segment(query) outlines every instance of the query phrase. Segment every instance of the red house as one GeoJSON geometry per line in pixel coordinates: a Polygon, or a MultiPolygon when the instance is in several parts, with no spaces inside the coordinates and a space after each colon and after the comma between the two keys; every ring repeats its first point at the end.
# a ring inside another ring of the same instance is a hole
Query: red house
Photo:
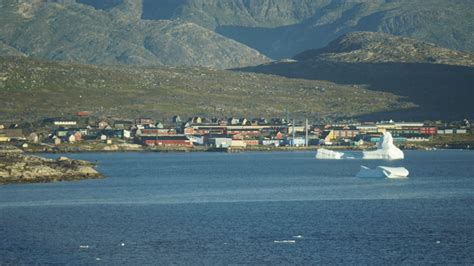
{"type": "Polygon", "coordinates": [[[151,136],[141,137],[141,141],[143,145],[154,146],[176,146],[187,147],[191,147],[193,146],[192,141],[188,139],[185,135],[166,135],[164,136],[159,136],[153,137],[151,136]]]}
{"type": "Polygon", "coordinates": [[[259,144],[259,140],[253,139],[243,139],[245,140],[241,140],[248,146],[258,146],[259,144]]]}
{"type": "Polygon", "coordinates": [[[429,135],[433,136],[437,134],[438,130],[437,127],[423,127],[421,128],[420,129],[420,133],[423,134],[429,135]]]}
{"type": "Polygon", "coordinates": [[[87,117],[91,115],[92,114],[88,111],[80,111],[76,113],[77,116],[82,117],[87,117]]]}
{"type": "Polygon", "coordinates": [[[150,118],[140,118],[137,120],[137,124],[142,125],[149,125],[154,124],[154,120],[150,118]]]}

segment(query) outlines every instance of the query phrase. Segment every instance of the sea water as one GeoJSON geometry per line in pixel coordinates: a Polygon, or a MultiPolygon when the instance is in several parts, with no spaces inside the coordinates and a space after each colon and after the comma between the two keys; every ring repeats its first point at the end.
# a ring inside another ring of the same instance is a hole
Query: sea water
{"type": "MultiPolygon", "coordinates": [[[[99,171],[106,175],[107,179],[38,184],[0,185],[0,264],[248,264],[366,264],[407,263],[474,264],[474,151],[407,151],[405,160],[394,161],[330,160],[316,160],[312,152],[177,153],[110,153],[66,154],[70,157],[97,162],[99,171]],[[378,165],[406,167],[411,173],[407,180],[363,179],[354,177],[362,164],[374,169],[378,165]]],[[[54,158],[61,155],[45,155],[54,158]]]]}

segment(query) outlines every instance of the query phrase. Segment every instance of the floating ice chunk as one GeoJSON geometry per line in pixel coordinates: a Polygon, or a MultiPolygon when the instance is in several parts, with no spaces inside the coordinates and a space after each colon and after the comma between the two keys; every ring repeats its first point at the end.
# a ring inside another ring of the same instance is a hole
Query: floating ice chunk
{"type": "Polygon", "coordinates": [[[371,159],[384,159],[391,160],[404,159],[404,153],[398,148],[393,144],[393,138],[390,132],[385,132],[377,145],[377,149],[373,151],[366,151],[362,152],[362,156],[358,154],[354,154],[339,152],[334,151],[325,149],[318,149],[316,155],[316,159],[371,159]]]}
{"type": "Polygon", "coordinates": [[[364,151],[363,154],[363,159],[386,159],[391,160],[404,159],[404,153],[397,147],[393,144],[393,138],[390,132],[385,132],[381,138],[377,146],[377,150],[373,151],[364,151]]]}
{"type": "Polygon", "coordinates": [[[125,247],[125,243],[121,243],[122,248],[124,245],[125,247]]]}
{"type": "Polygon", "coordinates": [[[344,155],[344,153],[325,149],[318,149],[316,155],[316,159],[342,159],[344,155]]]}
{"type": "Polygon", "coordinates": [[[406,168],[402,167],[394,167],[378,166],[374,169],[371,169],[367,167],[363,166],[361,166],[360,170],[356,176],[356,177],[365,178],[389,178],[393,179],[400,178],[407,178],[409,172],[406,168]]]}
{"type": "Polygon", "coordinates": [[[276,243],[296,243],[296,241],[294,240],[276,240],[272,242],[276,243]]]}
{"type": "Polygon", "coordinates": [[[301,235],[297,235],[292,237],[295,238],[300,239],[304,237],[301,235]]]}
{"type": "Polygon", "coordinates": [[[88,249],[89,247],[89,245],[80,245],[79,248],[82,249],[88,249]]]}

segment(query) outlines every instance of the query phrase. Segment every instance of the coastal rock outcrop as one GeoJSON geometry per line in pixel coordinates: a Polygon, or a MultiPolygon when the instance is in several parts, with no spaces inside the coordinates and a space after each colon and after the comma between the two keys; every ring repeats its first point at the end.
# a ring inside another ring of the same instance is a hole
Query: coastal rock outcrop
{"type": "Polygon", "coordinates": [[[10,146],[0,146],[0,184],[9,183],[24,183],[45,182],[49,182],[86,179],[103,178],[103,175],[98,172],[94,167],[95,165],[87,161],[69,159],[65,157],[61,157],[57,160],[44,158],[36,156],[26,155],[20,150],[10,146]]]}

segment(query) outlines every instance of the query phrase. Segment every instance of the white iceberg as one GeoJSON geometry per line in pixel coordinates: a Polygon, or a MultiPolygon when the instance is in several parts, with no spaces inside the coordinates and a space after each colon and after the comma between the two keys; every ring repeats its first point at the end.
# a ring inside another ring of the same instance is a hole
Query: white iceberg
{"type": "Polygon", "coordinates": [[[377,145],[377,150],[371,151],[364,151],[363,154],[363,159],[386,159],[391,160],[404,159],[404,153],[397,147],[393,144],[393,138],[390,132],[385,132],[381,138],[377,145]]]}
{"type": "Polygon", "coordinates": [[[393,143],[393,138],[390,132],[385,132],[381,138],[377,145],[377,149],[372,151],[363,151],[361,155],[359,154],[339,152],[325,149],[322,148],[317,150],[316,159],[371,159],[382,159],[391,160],[404,159],[404,153],[397,147],[393,143]]]}
{"type": "Polygon", "coordinates": [[[385,178],[396,179],[405,178],[409,175],[409,171],[406,168],[402,167],[394,167],[378,166],[374,169],[369,168],[361,165],[360,170],[356,176],[356,177],[365,178],[385,178]]]}
{"type": "Polygon", "coordinates": [[[316,155],[316,159],[342,159],[344,155],[344,153],[325,149],[320,148],[322,149],[318,149],[316,155]]]}

